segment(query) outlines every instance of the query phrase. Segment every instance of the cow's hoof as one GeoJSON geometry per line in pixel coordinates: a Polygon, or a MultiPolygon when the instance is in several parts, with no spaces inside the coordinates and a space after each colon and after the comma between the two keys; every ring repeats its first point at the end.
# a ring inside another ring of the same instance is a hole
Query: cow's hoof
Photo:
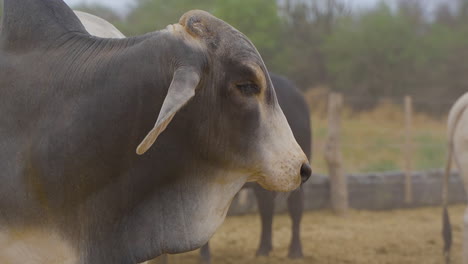
{"type": "Polygon", "coordinates": [[[266,247],[261,247],[257,250],[256,255],[258,257],[265,256],[269,256],[270,251],[271,253],[272,247],[270,246],[264,246],[266,247]]]}
{"type": "Polygon", "coordinates": [[[209,259],[203,259],[203,257],[200,261],[201,264],[211,264],[211,260],[209,259]]]}
{"type": "Polygon", "coordinates": [[[294,248],[290,249],[288,254],[288,258],[293,259],[301,259],[305,256],[303,256],[302,248],[298,247],[300,248],[294,248]]]}

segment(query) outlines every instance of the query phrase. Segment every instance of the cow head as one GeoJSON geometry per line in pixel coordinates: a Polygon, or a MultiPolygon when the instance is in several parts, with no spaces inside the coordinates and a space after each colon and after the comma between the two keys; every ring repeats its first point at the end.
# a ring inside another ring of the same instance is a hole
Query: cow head
{"type": "Polygon", "coordinates": [[[203,11],[194,10],[183,15],[178,24],[170,25],[163,32],[185,44],[185,49],[180,47],[174,60],[176,65],[169,89],[154,127],[146,136],[136,150],[139,155],[143,154],[151,147],[158,137],[168,126],[178,111],[190,101],[198,101],[187,106],[195,117],[190,122],[198,123],[204,130],[198,130],[195,124],[191,133],[197,140],[199,155],[215,164],[220,164],[224,170],[235,170],[249,176],[247,181],[256,181],[267,189],[277,191],[289,191],[299,187],[301,179],[306,180],[311,173],[307,158],[295,140],[276,98],[275,92],[267,70],[260,55],[248,38],[228,24],[203,11]]]}

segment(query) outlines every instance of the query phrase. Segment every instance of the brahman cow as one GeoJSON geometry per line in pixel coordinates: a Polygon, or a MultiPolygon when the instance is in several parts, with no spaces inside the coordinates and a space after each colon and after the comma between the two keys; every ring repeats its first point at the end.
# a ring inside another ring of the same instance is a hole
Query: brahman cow
{"type": "MultiPolygon", "coordinates": [[[[446,263],[450,263],[450,249],[452,241],[451,225],[449,219],[447,208],[448,202],[448,185],[452,162],[454,160],[458,168],[464,184],[465,191],[468,191],[468,110],[468,92],[458,99],[449,112],[448,121],[448,155],[443,183],[442,197],[444,210],[443,211],[443,235],[445,244],[444,247],[444,252],[446,263]]],[[[463,263],[468,264],[468,208],[465,212],[463,223],[463,263]]]]}
{"type": "Polygon", "coordinates": [[[267,69],[253,44],[241,33],[226,23],[203,11],[188,11],[179,21],[163,30],[132,38],[118,39],[103,39],[89,34],[69,7],[61,0],[5,0],[0,37],[0,183],[0,262],[5,263],[138,263],[166,253],[185,252],[203,246],[223,221],[230,202],[246,181],[257,182],[264,188],[275,191],[292,191],[312,173],[307,158],[296,141],[278,103],[267,69]]]}
{"type": "MultiPolygon", "coordinates": [[[[279,104],[282,109],[294,135],[307,157],[311,157],[311,131],[309,110],[306,102],[301,93],[292,82],[281,76],[269,73],[278,99],[279,104]]],[[[248,186],[254,190],[261,218],[262,227],[260,243],[259,247],[257,251],[257,256],[267,256],[272,249],[272,222],[273,218],[275,193],[264,189],[257,184],[248,184],[248,186]]],[[[303,256],[300,238],[300,222],[302,217],[303,207],[303,191],[300,187],[299,189],[290,193],[288,200],[288,207],[292,222],[292,237],[288,256],[291,258],[302,258],[303,256]]],[[[107,21],[99,17],[80,11],[74,11],[88,32],[92,35],[100,37],[119,38],[125,38],[124,34],[107,21]]],[[[201,255],[204,263],[210,263],[211,255],[208,243],[201,248],[201,255]]]]}

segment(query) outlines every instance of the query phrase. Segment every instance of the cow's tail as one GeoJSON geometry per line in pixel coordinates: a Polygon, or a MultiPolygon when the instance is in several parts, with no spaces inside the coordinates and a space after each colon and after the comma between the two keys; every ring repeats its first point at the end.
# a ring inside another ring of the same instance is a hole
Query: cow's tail
{"type": "Polygon", "coordinates": [[[449,138],[447,158],[443,181],[442,194],[442,204],[443,208],[442,221],[442,234],[444,242],[444,246],[443,251],[446,264],[450,264],[450,251],[452,243],[452,230],[449,216],[448,211],[448,187],[449,179],[451,172],[451,168],[453,153],[453,149],[452,138],[449,138]]]}

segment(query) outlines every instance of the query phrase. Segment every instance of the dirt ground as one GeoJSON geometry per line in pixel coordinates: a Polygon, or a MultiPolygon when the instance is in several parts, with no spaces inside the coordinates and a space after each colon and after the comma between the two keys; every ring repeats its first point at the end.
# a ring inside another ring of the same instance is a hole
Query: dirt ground
{"type": "MultiPolygon", "coordinates": [[[[435,264],[443,263],[442,255],[441,226],[441,208],[424,208],[422,209],[372,212],[368,211],[351,211],[347,217],[341,218],[335,216],[329,211],[323,211],[309,212],[304,215],[302,229],[302,239],[305,257],[301,260],[290,260],[286,257],[290,238],[290,218],[286,215],[276,215],[274,222],[273,245],[274,249],[270,257],[255,258],[255,253],[259,240],[260,221],[257,215],[238,216],[228,217],[222,227],[215,235],[211,241],[211,246],[213,258],[212,264],[339,264],[435,264]]],[[[454,233],[454,244],[452,252],[452,264],[460,263],[462,216],[465,206],[451,206],[450,212],[454,233]]],[[[169,264],[199,264],[199,251],[184,254],[169,256],[169,264]]]]}

